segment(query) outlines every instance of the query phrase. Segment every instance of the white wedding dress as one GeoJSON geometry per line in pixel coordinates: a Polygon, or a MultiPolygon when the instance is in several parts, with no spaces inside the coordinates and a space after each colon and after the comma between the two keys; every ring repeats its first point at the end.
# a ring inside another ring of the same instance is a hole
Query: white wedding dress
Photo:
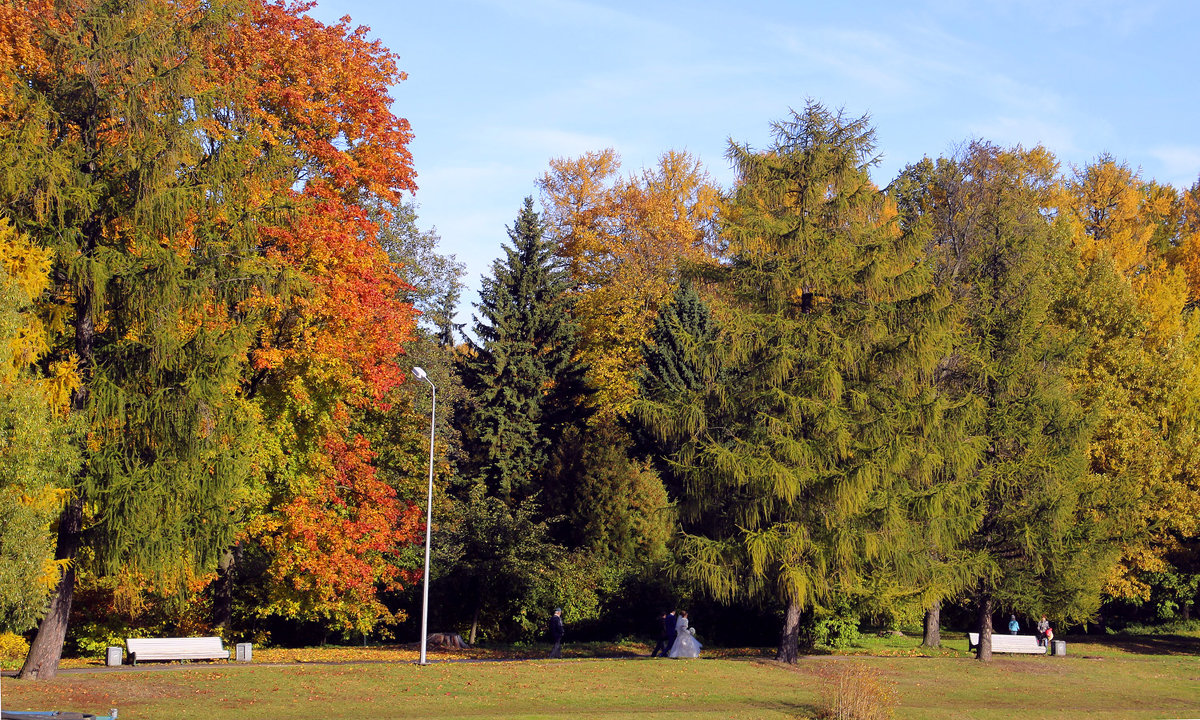
{"type": "Polygon", "coordinates": [[[676,638],[668,653],[669,658],[697,658],[703,645],[694,637],[693,632],[689,630],[687,617],[680,617],[676,623],[676,638]]]}

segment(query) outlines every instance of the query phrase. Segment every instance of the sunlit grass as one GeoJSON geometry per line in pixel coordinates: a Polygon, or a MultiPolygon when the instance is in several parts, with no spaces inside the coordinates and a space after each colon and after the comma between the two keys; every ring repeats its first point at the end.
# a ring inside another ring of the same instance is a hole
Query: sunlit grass
{"type": "Polygon", "coordinates": [[[697,660],[646,659],[650,646],[638,643],[568,644],[566,659],[546,660],[546,646],[431,653],[432,666],[416,666],[416,649],[347,647],[298,650],[255,650],[255,663],[158,665],[141,672],[127,668],[63,674],[50,683],[3,680],[3,704],[6,709],[50,709],[101,712],[117,706],[122,720],[198,716],[215,720],[267,718],[589,718],[804,718],[815,716],[820,679],[836,663],[859,663],[895,688],[898,718],[1003,718],[1015,716],[1046,718],[1133,718],[1200,717],[1200,640],[1175,636],[1069,639],[1067,657],[999,656],[988,666],[977,662],[966,651],[966,639],[950,633],[942,650],[919,649],[920,637],[868,637],[846,653],[805,657],[794,667],[773,662],[770,649],[722,650],[697,660]]]}

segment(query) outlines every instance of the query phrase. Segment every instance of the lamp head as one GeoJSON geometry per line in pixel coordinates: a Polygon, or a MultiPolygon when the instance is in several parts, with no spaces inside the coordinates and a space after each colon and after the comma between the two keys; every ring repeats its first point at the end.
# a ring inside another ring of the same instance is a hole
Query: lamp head
{"type": "Polygon", "coordinates": [[[418,366],[413,366],[413,375],[420,380],[427,380],[428,378],[427,373],[422,368],[418,366]]]}

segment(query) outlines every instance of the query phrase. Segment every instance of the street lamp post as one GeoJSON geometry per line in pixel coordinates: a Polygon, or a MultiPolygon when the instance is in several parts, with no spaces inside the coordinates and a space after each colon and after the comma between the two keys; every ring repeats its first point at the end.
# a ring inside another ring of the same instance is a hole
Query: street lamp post
{"type": "Polygon", "coordinates": [[[429,473],[427,505],[426,536],[424,564],[424,582],[421,627],[420,652],[419,665],[427,665],[427,628],[429,589],[432,507],[434,459],[434,436],[436,417],[436,387],[428,377],[427,373],[420,367],[413,367],[413,375],[429,384],[432,391],[429,473]]]}

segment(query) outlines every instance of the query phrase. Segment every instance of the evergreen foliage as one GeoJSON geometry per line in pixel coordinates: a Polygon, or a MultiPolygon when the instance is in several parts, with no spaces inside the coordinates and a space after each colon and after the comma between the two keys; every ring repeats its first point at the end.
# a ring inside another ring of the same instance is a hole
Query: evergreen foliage
{"type": "Polygon", "coordinates": [[[489,639],[510,639],[530,636],[541,626],[546,607],[555,601],[554,573],[566,557],[566,550],[551,540],[548,526],[535,499],[527,498],[512,508],[499,498],[487,495],[483,485],[475,485],[464,498],[455,502],[439,536],[436,567],[450,569],[439,575],[437,585],[441,612],[461,620],[469,619],[471,628],[468,641],[474,643],[479,632],[489,639]]]}
{"type": "Polygon", "coordinates": [[[68,567],[23,673],[53,677],[60,651],[74,575],[70,565],[81,542],[91,544],[104,568],[128,567],[159,577],[179,577],[183,568],[211,567],[234,532],[226,501],[245,474],[241,409],[234,392],[251,336],[219,308],[232,308],[250,291],[256,272],[246,264],[253,246],[252,223],[228,222],[231,198],[223,183],[237,173],[236,152],[217,152],[212,130],[222,119],[219,92],[201,61],[204,47],[226,31],[228,18],[222,5],[181,21],[182,9],[155,2],[130,0],[85,5],[37,28],[45,63],[24,68],[30,76],[15,85],[14,117],[0,132],[0,181],[4,206],[17,227],[53,251],[53,280],[45,312],[63,319],[71,329],[64,342],[53,347],[48,360],[77,364],[80,381],[72,397],[72,412],[88,424],[87,442],[80,445],[85,465],[70,481],[72,496],[59,527],[57,555],[68,567]],[[191,174],[203,166],[203,178],[191,174]]]}
{"type": "Polygon", "coordinates": [[[466,548],[446,584],[470,592],[472,627],[489,627],[504,636],[529,635],[538,624],[528,620],[512,622],[517,617],[540,617],[538,605],[554,594],[554,578],[563,570],[567,551],[550,536],[551,522],[559,519],[548,498],[563,495],[556,482],[573,486],[575,465],[563,463],[565,442],[587,418],[582,406],[584,369],[574,358],[578,330],[571,317],[570,279],[543,233],[543,224],[528,197],[508,233],[511,244],[504,246],[505,258],[494,263],[492,276],[484,278],[474,329],[478,340],[469,339],[459,365],[465,395],[455,420],[464,445],[457,468],[467,487],[459,488],[450,529],[451,543],[466,548]],[[491,546],[485,553],[477,547],[480,543],[491,546]]]}
{"type": "Polygon", "coordinates": [[[551,245],[543,237],[543,228],[531,198],[527,198],[512,228],[507,231],[512,245],[504,245],[505,259],[494,262],[491,278],[484,278],[474,329],[479,341],[469,340],[470,347],[460,363],[463,383],[472,400],[466,416],[460,422],[466,444],[464,461],[460,467],[466,476],[484,484],[490,494],[512,507],[540,492],[542,472],[567,427],[584,419],[579,403],[584,394],[584,369],[573,357],[578,330],[571,318],[570,282],[551,245]]]}
{"type": "Polygon", "coordinates": [[[943,385],[964,397],[976,397],[981,411],[973,428],[987,443],[973,472],[982,493],[980,524],[965,545],[986,561],[973,593],[979,612],[982,660],[990,657],[991,616],[996,610],[1034,616],[1044,613],[1060,620],[1084,620],[1098,608],[1100,585],[1115,557],[1109,508],[1120,491],[1088,471],[1086,456],[1090,429],[1076,390],[1067,383],[1065,370],[1074,348],[1072,333],[1056,323],[1050,309],[1069,273],[1066,232],[1050,210],[1056,189],[1055,163],[1042,148],[1008,150],[974,142],[956,159],[940,163],[934,173],[934,190],[928,197],[936,223],[933,248],[940,280],[965,310],[965,332],[942,378],[943,385]]]}
{"type": "Polygon", "coordinates": [[[645,365],[638,377],[638,391],[643,397],[662,398],[674,394],[698,390],[704,383],[704,359],[711,355],[711,347],[707,347],[718,335],[718,328],[708,308],[690,281],[686,279],[680,283],[671,300],[661,308],[648,335],[649,342],[643,344],[642,349],[645,365]]]}
{"type": "Polygon", "coordinates": [[[952,317],[946,295],[934,290],[916,238],[896,229],[894,208],[868,178],[875,138],[865,118],[848,118],[813,103],[774,127],[775,142],[764,152],[732,144],[729,153],[741,178],[722,226],[733,257],[729,264],[706,269],[721,308],[722,339],[713,345],[719,374],[707,369],[704,386],[642,407],[638,415],[658,438],[680,445],[669,461],[684,482],[681,504],[686,533],[680,547],[686,572],[719,598],[774,598],[789,606],[780,647],[780,659],[795,661],[801,612],[833,599],[836,589],[857,587],[870,566],[903,569],[903,554],[918,544],[907,495],[895,491],[904,475],[928,486],[943,462],[928,441],[928,429],[940,423],[944,407],[931,385],[933,371],[945,355],[952,317]]]}

